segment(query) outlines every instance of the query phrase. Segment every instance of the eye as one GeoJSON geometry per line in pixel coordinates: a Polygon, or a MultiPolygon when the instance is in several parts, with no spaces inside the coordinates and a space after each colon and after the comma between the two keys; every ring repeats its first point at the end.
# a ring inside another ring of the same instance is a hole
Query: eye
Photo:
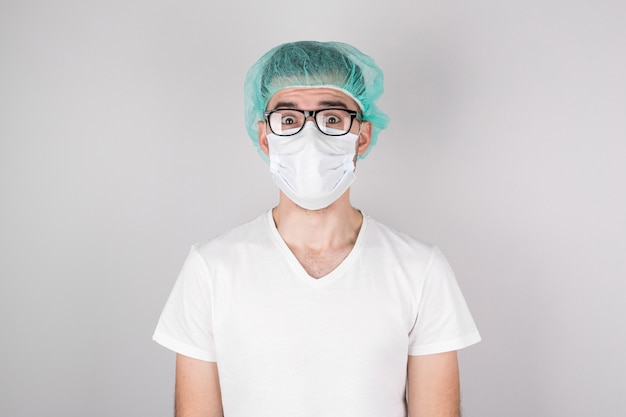
{"type": "Polygon", "coordinates": [[[330,111],[325,111],[323,114],[323,121],[326,126],[343,126],[347,117],[350,117],[341,110],[332,110],[330,111]]]}
{"type": "Polygon", "coordinates": [[[281,123],[284,125],[291,125],[297,123],[297,119],[293,116],[284,116],[283,118],[282,116],[281,123]]]}
{"type": "Polygon", "coordinates": [[[332,115],[327,117],[326,118],[326,124],[335,124],[340,122],[340,119],[336,116],[332,115]]]}
{"type": "Polygon", "coordinates": [[[281,126],[292,126],[301,124],[303,119],[304,119],[303,114],[298,111],[293,110],[289,109],[280,109],[282,110],[277,110],[274,114],[276,118],[279,118],[281,126]]]}

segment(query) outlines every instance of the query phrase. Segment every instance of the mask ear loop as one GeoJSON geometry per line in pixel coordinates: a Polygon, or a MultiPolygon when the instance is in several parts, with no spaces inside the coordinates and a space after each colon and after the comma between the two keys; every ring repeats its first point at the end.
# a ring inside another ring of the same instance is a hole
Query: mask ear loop
{"type": "Polygon", "coordinates": [[[360,117],[356,117],[359,122],[359,129],[357,134],[356,145],[355,155],[353,161],[356,171],[356,163],[360,156],[358,153],[359,142],[360,140],[360,135],[362,131],[363,123],[368,121],[361,119],[360,117]]]}
{"type": "Polygon", "coordinates": [[[359,129],[357,133],[357,137],[358,135],[359,137],[362,130],[363,122],[365,122],[365,120],[363,120],[357,115],[356,119],[358,120],[359,124],[359,129]]]}

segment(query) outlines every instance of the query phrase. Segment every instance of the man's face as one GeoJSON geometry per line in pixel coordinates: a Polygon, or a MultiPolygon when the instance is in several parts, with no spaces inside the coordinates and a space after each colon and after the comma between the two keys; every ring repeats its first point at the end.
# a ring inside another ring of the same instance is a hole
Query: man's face
{"type": "MultiPolygon", "coordinates": [[[[360,112],[359,106],[351,97],[341,91],[330,88],[306,88],[297,87],[281,90],[274,94],[268,103],[266,110],[282,109],[287,108],[313,111],[326,108],[346,108],[344,109],[360,112]]],[[[360,156],[366,151],[370,143],[371,137],[371,124],[365,121],[361,122],[355,120],[351,129],[351,133],[359,134],[359,138],[356,145],[356,155],[360,156]]],[[[265,154],[269,156],[269,150],[267,138],[268,130],[264,122],[259,122],[259,141],[261,148],[265,154]]]]}

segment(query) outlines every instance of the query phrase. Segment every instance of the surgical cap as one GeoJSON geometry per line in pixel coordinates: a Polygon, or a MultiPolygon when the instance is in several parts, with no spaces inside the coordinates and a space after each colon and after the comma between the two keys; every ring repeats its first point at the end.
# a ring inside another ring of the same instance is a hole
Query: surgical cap
{"type": "Polygon", "coordinates": [[[265,53],[248,71],[245,82],[244,91],[246,128],[250,137],[262,156],[267,159],[260,149],[258,139],[258,122],[263,120],[267,105],[272,96],[280,90],[295,87],[321,87],[338,89],[354,99],[361,109],[364,120],[369,121],[372,125],[372,136],[369,150],[377,141],[378,133],[388,125],[388,117],[374,104],[384,91],[383,73],[371,58],[352,46],[344,43],[333,42],[300,41],[279,45],[265,53]]]}

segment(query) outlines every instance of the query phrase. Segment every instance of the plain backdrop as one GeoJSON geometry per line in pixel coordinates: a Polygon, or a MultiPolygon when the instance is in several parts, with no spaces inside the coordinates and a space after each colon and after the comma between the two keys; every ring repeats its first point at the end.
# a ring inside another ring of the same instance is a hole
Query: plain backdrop
{"type": "Polygon", "coordinates": [[[191,243],[209,238],[260,214],[277,202],[277,190],[245,132],[243,120],[243,82],[246,71],[259,56],[278,43],[304,39],[345,41],[374,57],[386,75],[386,91],[379,103],[392,120],[367,158],[359,163],[352,194],[354,205],[380,221],[440,247],[451,262],[484,340],[460,353],[464,417],[623,416],[626,393],[626,219],[626,2],[620,0],[574,1],[326,1],[167,1],[161,0],[55,1],[1,0],[0,15],[0,415],[16,417],[172,416],[174,354],[151,341],[152,331],[191,243]]]}

